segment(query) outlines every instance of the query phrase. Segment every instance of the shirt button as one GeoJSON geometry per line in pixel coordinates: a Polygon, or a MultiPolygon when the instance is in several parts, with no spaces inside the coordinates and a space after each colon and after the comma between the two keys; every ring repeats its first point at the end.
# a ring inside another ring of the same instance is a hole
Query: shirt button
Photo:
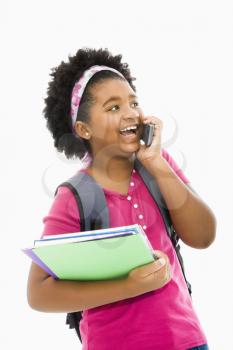
{"type": "Polygon", "coordinates": [[[132,182],[131,181],[130,186],[134,186],[134,182],[132,182]]]}
{"type": "Polygon", "coordinates": [[[141,213],[139,216],[139,219],[143,219],[143,215],[141,213]]]}
{"type": "Polygon", "coordinates": [[[134,204],[134,208],[138,208],[138,204],[134,204]]]}
{"type": "Polygon", "coordinates": [[[133,169],[133,173],[137,172],[135,170],[135,169],[133,169]]]}
{"type": "Polygon", "coordinates": [[[127,200],[131,200],[131,196],[127,196],[127,200]]]}
{"type": "Polygon", "coordinates": [[[143,225],[143,229],[146,229],[148,227],[145,225],[143,225]]]}

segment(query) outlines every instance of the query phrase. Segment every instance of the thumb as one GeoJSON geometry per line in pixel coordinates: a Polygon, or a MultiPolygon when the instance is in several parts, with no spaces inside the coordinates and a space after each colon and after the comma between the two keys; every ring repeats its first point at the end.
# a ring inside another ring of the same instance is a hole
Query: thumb
{"type": "Polygon", "coordinates": [[[153,262],[138,268],[138,272],[140,273],[140,268],[141,270],[141,276],[144,277],[157,271],[161,269],[166,263],[166,262],[165,258],[161,257],[160,258],[153,262]]]}
{"type": "Polygon", "coordinates": [[[164,257],[162,252],[158,250],[153,250],[153,256],[155,260],[155,261],[162,257],[164,257]]]}

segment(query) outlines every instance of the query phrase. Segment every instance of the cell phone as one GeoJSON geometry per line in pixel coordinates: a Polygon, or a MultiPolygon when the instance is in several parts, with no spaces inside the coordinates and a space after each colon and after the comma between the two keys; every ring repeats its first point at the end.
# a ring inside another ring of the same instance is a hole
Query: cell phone
{"type": "Polygon", "coordinates": [[[149,147],[151,145],[153,138],[155,125],[153,124],[147,124],[143,126],[143,130],[141,139],[142,139],[145,144],[146,147],[149,147]]]}

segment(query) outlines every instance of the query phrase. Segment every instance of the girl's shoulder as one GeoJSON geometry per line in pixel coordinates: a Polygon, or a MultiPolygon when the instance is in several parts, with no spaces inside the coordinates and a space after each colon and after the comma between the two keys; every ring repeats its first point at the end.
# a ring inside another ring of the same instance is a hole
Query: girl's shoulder
{"type": "Polygon", "coordinates": [[[44,216],[42,220],[44,225],[42,233],[42,237],[46,235],[60,234],[64,233],[79,232],[80,230],[80,215],[76,200],[73,193],[68,187],[64,186],[60,186],[57,191],[56,195],[54,198],[47,215],[44,216]]]}

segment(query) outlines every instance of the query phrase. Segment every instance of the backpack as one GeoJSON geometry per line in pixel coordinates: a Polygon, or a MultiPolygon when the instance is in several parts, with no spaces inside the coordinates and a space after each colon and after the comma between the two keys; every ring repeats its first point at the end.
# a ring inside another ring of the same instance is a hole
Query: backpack
{"type": "MultiPolygon", "coordinates": [[[[55,197],[59,187],[64,186],[68,187],[72,192],[76,200],[80,215],[80,231],[96,230],[99,229],[109,228],[109,214],[104,193],[100,185],[89,174],[85,173],[79,172],[58,186],[55,192],[55,197]]],[[[186,278],[184,268],[183,259],[180,253],[180,245],[178,244],[179,238],[173,226],[166,204],[160,191],[159,187],[154,178],[142,165],[138,159],[135,159],[134,164],[134,169],[138,171],[159,209],[161,214],[168,234],[171,240],[181,266],[181,267],[187,286],[190,296],[192,292],[191,285],[186,278]]],[[[81,343],[82,341],[79,328],[79,324],[82,318],[82,311],[77,312],[68,313],[66,317],[66,324],[71,328],[75,328],[77,334],[81,343]]]]}

